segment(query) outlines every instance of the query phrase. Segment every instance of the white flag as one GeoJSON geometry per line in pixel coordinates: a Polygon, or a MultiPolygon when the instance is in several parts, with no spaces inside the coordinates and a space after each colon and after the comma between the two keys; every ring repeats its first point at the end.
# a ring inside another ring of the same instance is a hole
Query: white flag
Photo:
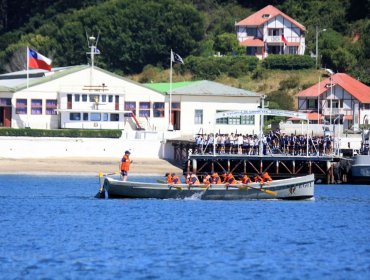
{"type": "Polygon", "coordinates": [[[173,53],[171,49],[171,62],[176,63],[180,63],[184,64],[183,60],[180,55],[174,52],[173,53]]]}

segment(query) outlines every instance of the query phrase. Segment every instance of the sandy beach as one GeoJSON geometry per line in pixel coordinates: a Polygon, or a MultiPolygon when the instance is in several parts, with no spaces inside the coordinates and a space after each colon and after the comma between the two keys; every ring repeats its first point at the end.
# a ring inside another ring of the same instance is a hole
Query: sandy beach
{"type": "MultiPolygon", "coordinates": [[[[54,173],[67,174],[71,173],[78,174],[98,174],[99,172],[108,173],[119,172],[119,158],[42,158],[38,159],[32,158],[17,159],[7,158],[0,158],[0,173],[17,173],[21,174],[38,173],[54,173]]],[[[182,174],[182,170],[169,162],[161,159],[138,158],[138,159],[133,158],[133,162],[130,168],[130,174],[133,175],[138,174],[163,175],[167,172],[174,172],[178,174],[182,174]]]]}

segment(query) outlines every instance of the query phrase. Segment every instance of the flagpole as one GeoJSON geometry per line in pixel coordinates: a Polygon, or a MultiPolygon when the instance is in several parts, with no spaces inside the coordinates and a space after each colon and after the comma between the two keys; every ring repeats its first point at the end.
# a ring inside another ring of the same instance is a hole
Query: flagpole
{"type": "Polygon", "coordinates": [[[172,63],[173,53],[171,48],[170,59],[170,81],[169,98],[169,123],[168,130],[173,130],[172,120],[171,116],[172,114],[171,110],[172,112],[172,63]]]}
{"type": "Polygon", "coordinates": [[[26,65],[27,69],[26,68],[27,79],[26,77],[27,89],[29,86],[29,59],[28,54],[29,56],[29,49],[27,45],[26,52],[26,61],[27,61],[26,63],[27,67],[26,65]]]}

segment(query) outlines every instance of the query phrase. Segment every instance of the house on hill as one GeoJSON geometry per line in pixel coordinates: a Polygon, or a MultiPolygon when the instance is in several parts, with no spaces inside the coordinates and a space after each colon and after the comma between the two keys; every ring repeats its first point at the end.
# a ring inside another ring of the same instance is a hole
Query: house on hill
{"type": "Polygon", "coordinates": [[[88,65],[70,67],[53,68],[51,72],[33,69],[29,71],[29,86],[27,86],[27,76],[26,71],[11,73],[0,75],[0,127],[52,129],[65,128],[96,129],[120,129],[127,132],[141,130],[153,132],[165,132],[171,127],[180,135],[193,135],[199,132],[210,133],[214,131],[225,133],[235,132],[252,134],[259,131],[259,116],[220,119],[215,122],[214,115],[218,112],[229,110],[238,110],[248,108],[257,108],[260,103],[260,94],[208,81],[177,83],[172,83],[172,91],[169,90],[169,84],[153,84],[143,85],[97,67],[92,67],[88,65]]]}
{"type": "Polygon", "coordinates": [[[262,59],[266,57],[270,54],[292,54],[303,55],[305,51],[305,36],[306,28],[301,24],[270,4],[262,9],[235,24],[236,28],[237,38],[241,46],[245,46],[247,55],[257,56],[258,58],[262,59]]]}
{"type": "Polygon", "coordinates": [[[345,73],[336,73],[328,78],[298,93],[298,111],[309,113],[317,118],[318,123],[333,124],[343,124],[343,129],[348,129],[352,128],[357,129],[362,125],[368,125],[370,116],[370,87],[364,84],[345,73]]]}

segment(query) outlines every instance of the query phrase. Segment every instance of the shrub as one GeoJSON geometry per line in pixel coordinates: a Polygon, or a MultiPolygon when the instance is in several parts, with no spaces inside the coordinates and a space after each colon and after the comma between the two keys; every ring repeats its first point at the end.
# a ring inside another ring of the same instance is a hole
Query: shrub
{"type": "Polygon", "coordinates": [[[262,65],[267,69],[275,69],[288,70],[307,69],[314,68],[315,66],[315,60],[309,56],[305,55],[269,55],[268,57],[264,59],[262,65]]]}
{"type": "Polygon", "coordinates": [[[27,128],[25,129],[2,128],[0,131],[0,136],[19,136],[42,137],[69,137],[76,138],[74,137],[91,138],[120,138],[122,134],[122,130],[98,130],[76,129],[62,129],[54,130],[32,129],[27,128]]]}
{"type": "Polygon", "coordinates": [[[206,79],[213,80],[220,76],[224,74],[229,75],[236,78],[245,75],[249,72],[254,70],[257,66],[258,62],[258,58],[254,57],[240,56],[206,57],[200,57],[190,56],[186,58],[185,63],[182,67],[181,71],[183,72],[189,71],[193,74],[195,78],[200,79],[206,79]]]}

